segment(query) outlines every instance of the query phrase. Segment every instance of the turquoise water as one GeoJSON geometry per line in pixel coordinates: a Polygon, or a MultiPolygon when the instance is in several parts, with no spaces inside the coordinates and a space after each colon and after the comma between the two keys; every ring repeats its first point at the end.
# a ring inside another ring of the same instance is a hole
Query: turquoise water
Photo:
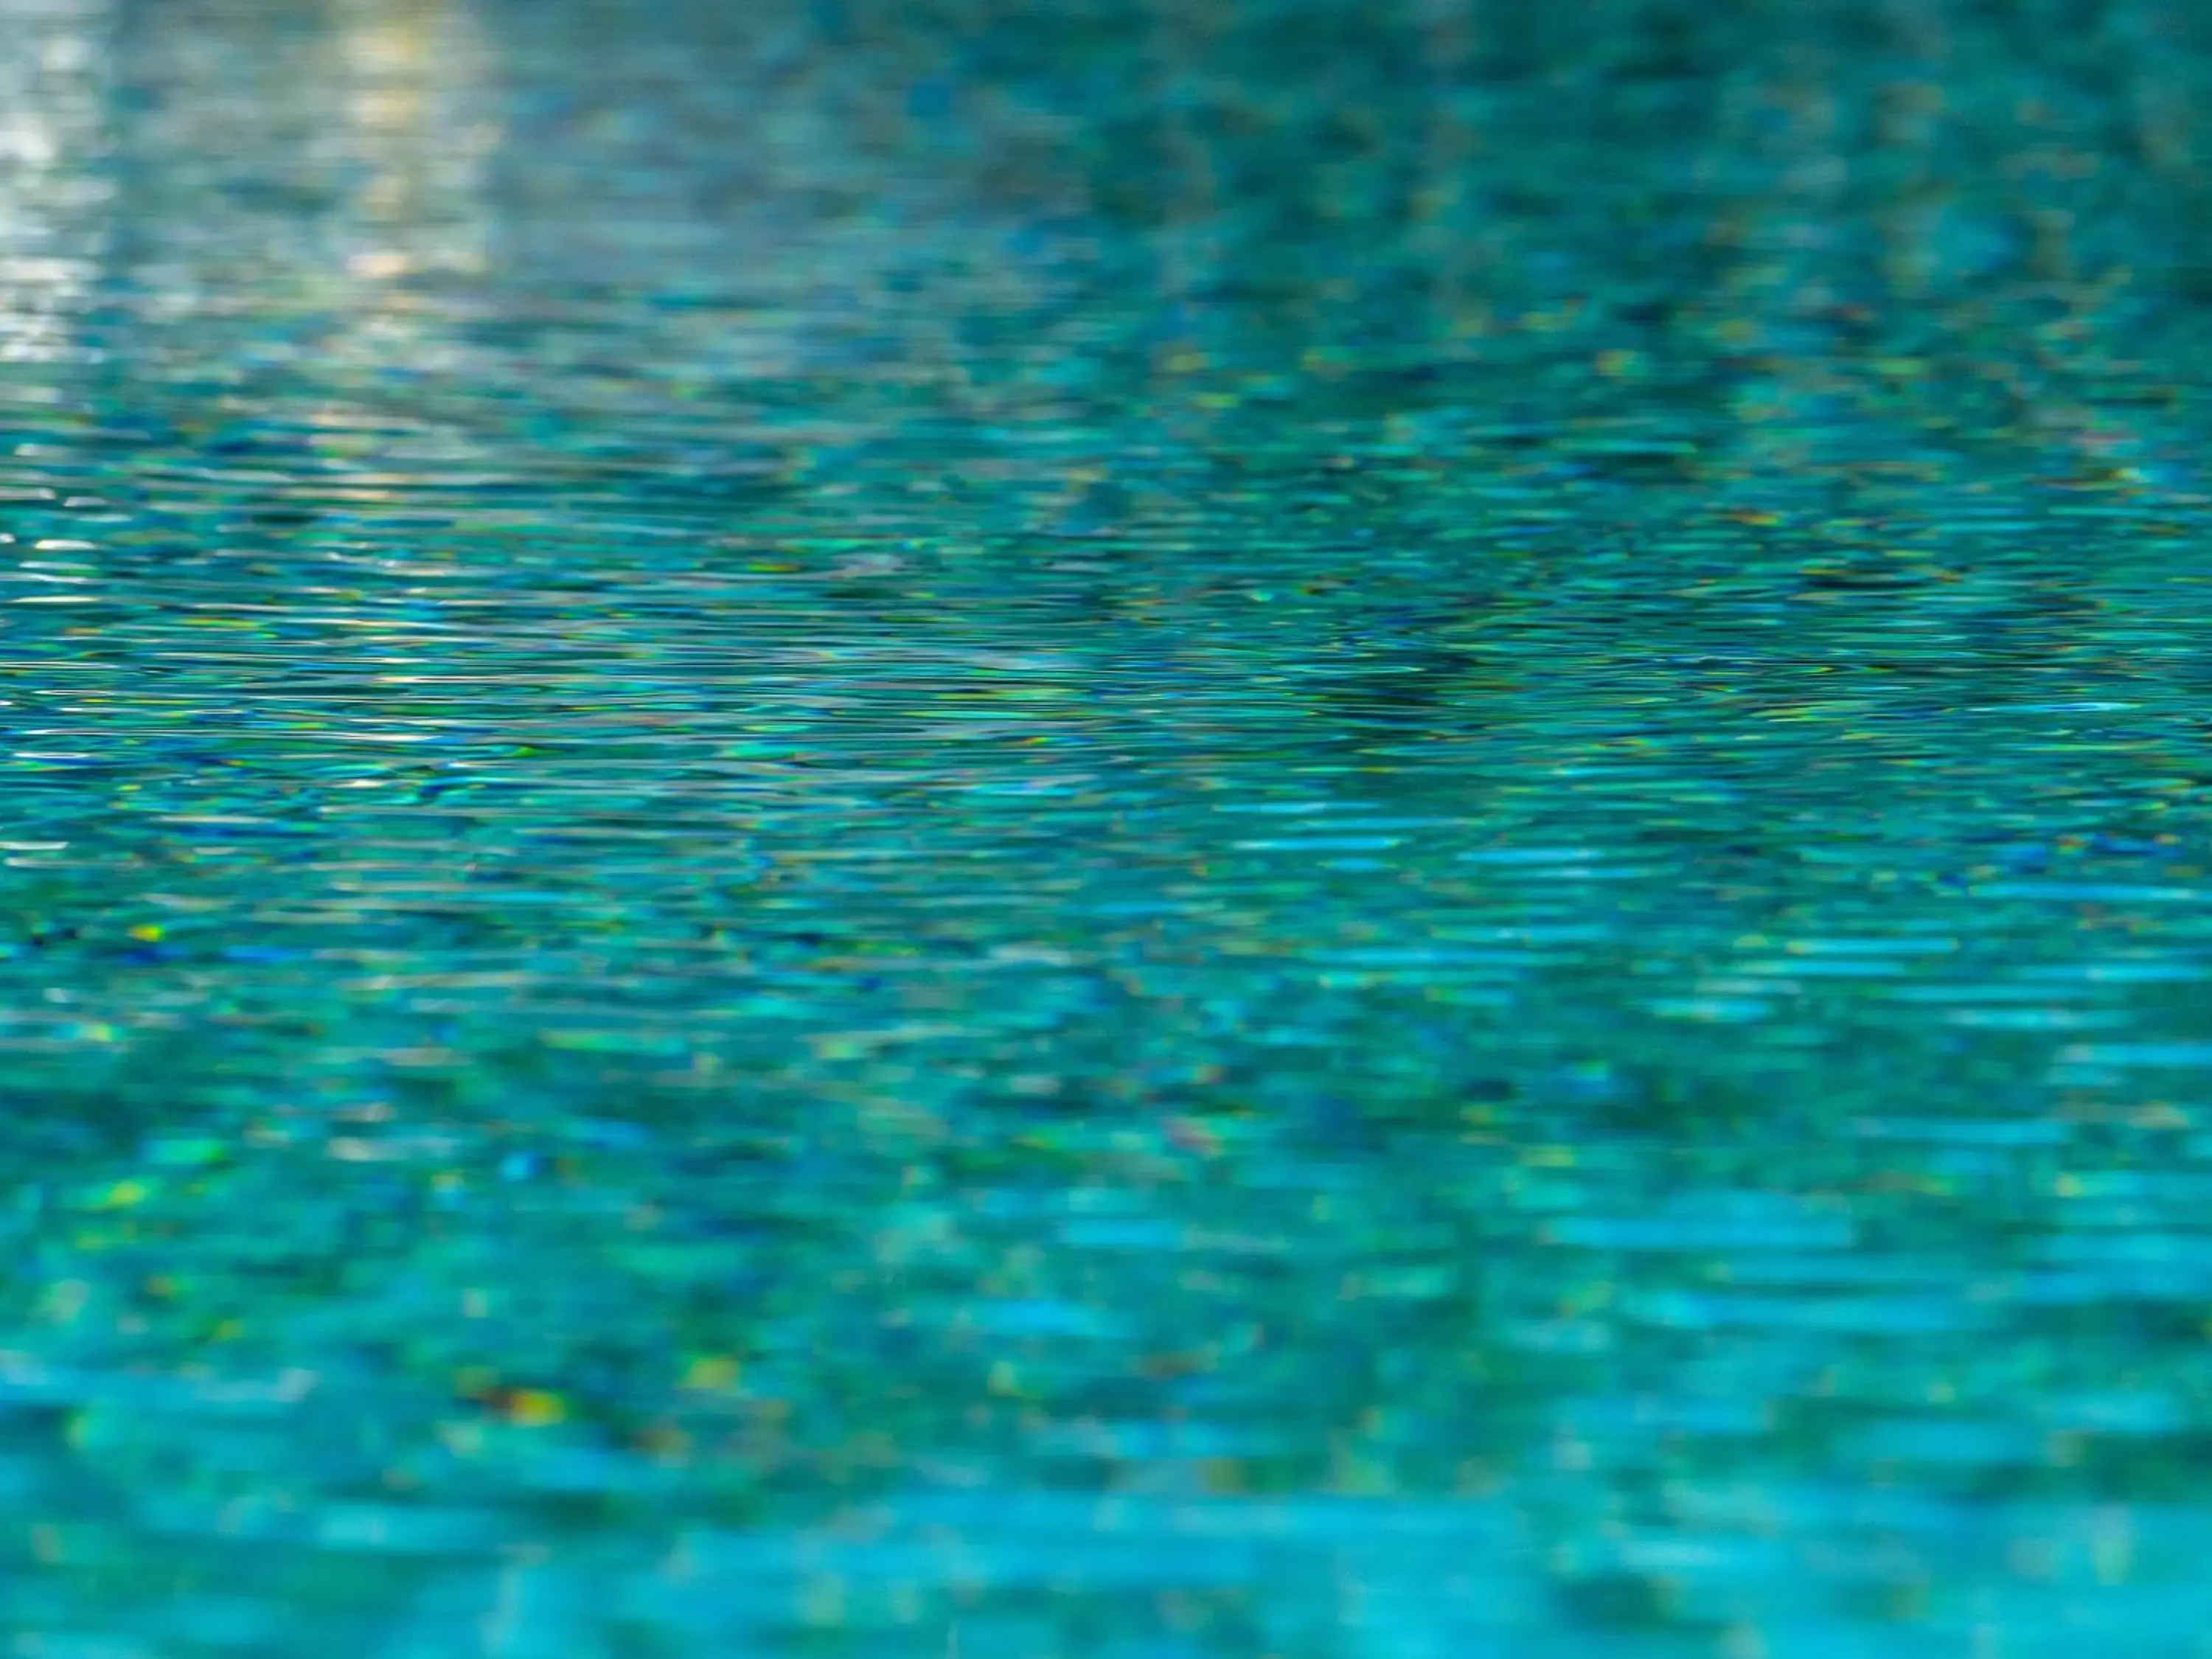
{"type": "Polygon", "coordinates": [[[2212,1651],[2212,1010],[2211,492],[2203,476],[2212,30],[2181,4],[1291,3],[492,0],[0,0],[0,1633],[27,1656],[1039,1659],[2177,1656],[2212,1651]]]}

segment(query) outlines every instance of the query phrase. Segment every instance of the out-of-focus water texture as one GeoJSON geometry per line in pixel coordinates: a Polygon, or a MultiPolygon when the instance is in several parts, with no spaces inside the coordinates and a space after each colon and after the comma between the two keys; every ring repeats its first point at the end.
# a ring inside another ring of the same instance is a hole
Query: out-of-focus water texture
{"type": "Polygon", "coordinates": [[[2212,1651],[2212,15],[2187,0],[0,0],[0,1635],[21,1659],[689,1659],[723,1654],[914,1659],[2152,1658],[2212,1651]]]}

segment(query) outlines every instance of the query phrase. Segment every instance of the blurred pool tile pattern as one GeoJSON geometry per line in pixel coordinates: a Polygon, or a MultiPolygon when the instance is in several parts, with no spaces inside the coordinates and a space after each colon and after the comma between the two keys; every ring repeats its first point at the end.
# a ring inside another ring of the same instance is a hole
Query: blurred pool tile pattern
{"type": "Polygon", "coordinates": [[[2157,1659],[2212,1652],[2212,13],[2179,0],[0,0],[0,1652],[28,1659],[2157,1659]]]}

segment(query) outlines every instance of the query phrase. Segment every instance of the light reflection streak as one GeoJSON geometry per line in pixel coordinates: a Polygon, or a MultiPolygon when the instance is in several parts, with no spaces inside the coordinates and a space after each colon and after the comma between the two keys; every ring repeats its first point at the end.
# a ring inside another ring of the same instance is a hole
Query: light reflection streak
{"type": "MultiPolygon", "coordinates": [[[[98,274],[106,242],[106,211],[112,188],[95,169],[109,147],[105,125],[106,60],[101,44],[111,21],[106,0],[0,0],[0,35],[9,45],[0,54],[0,364],[82,362],[89,353],[73,336],[72,320],[98,274]]],[[[12,402],[53,402],[63,394],[43,377],[25,383],[10,375],[0,383],[0,397],[12,402]]]]}

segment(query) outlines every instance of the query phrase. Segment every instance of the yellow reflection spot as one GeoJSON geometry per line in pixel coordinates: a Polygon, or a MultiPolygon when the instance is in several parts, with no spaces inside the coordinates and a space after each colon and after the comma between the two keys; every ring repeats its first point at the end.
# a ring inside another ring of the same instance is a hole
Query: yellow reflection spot
{"type": "Polygon", "coordinates": [[[129,1207],[140,1204],[151,1195],[152,1188],[149,1183],[136,1180],[124,1180],[94,1195],[90,1207],[100,1210],[129,1207]]]}
{"type": "Polygon", "coordinates": [[[405,276],[413,269],[415,262],[404,252],[379,249],[361,251],[349,256],[347,262],[348,269],[352,274],[371,279],[388,279],[405,276]]]}
{"type": "Polygon", "coordinates": [[[523,1426],[546,1426],[564,1421],[568,1413],[561,1396],[546,1391],[526,1389],[514,1390],[504,1396],[502,1414],[510,1421],[523,1426]]]}
{"type": "Polygon", "coordinates": [[[1207,1493],[1221,1496],[1240,1495],[1249,1490],[1249,1483],[1244,1466],[1234,1459],[1216,1458],[1200,1461],[1197,1470],[1200,1485],[1207,1493]]]}
{"type": "Polygon", "coordinates": [[[145,924],[129,928],[130,938],[146,942],[157,942],[164,937],[164,929],[159,925],[145,924]]]}
{"type": "Polygon", "coordinates": [[[726,1356],[700,1355],[692,1357],[685,1365],[680,1379],[680,1386],[687,1389],[706,1391],[725,1390],[735,1385],[743,1371],[739,1360],[726,1356]]]}

